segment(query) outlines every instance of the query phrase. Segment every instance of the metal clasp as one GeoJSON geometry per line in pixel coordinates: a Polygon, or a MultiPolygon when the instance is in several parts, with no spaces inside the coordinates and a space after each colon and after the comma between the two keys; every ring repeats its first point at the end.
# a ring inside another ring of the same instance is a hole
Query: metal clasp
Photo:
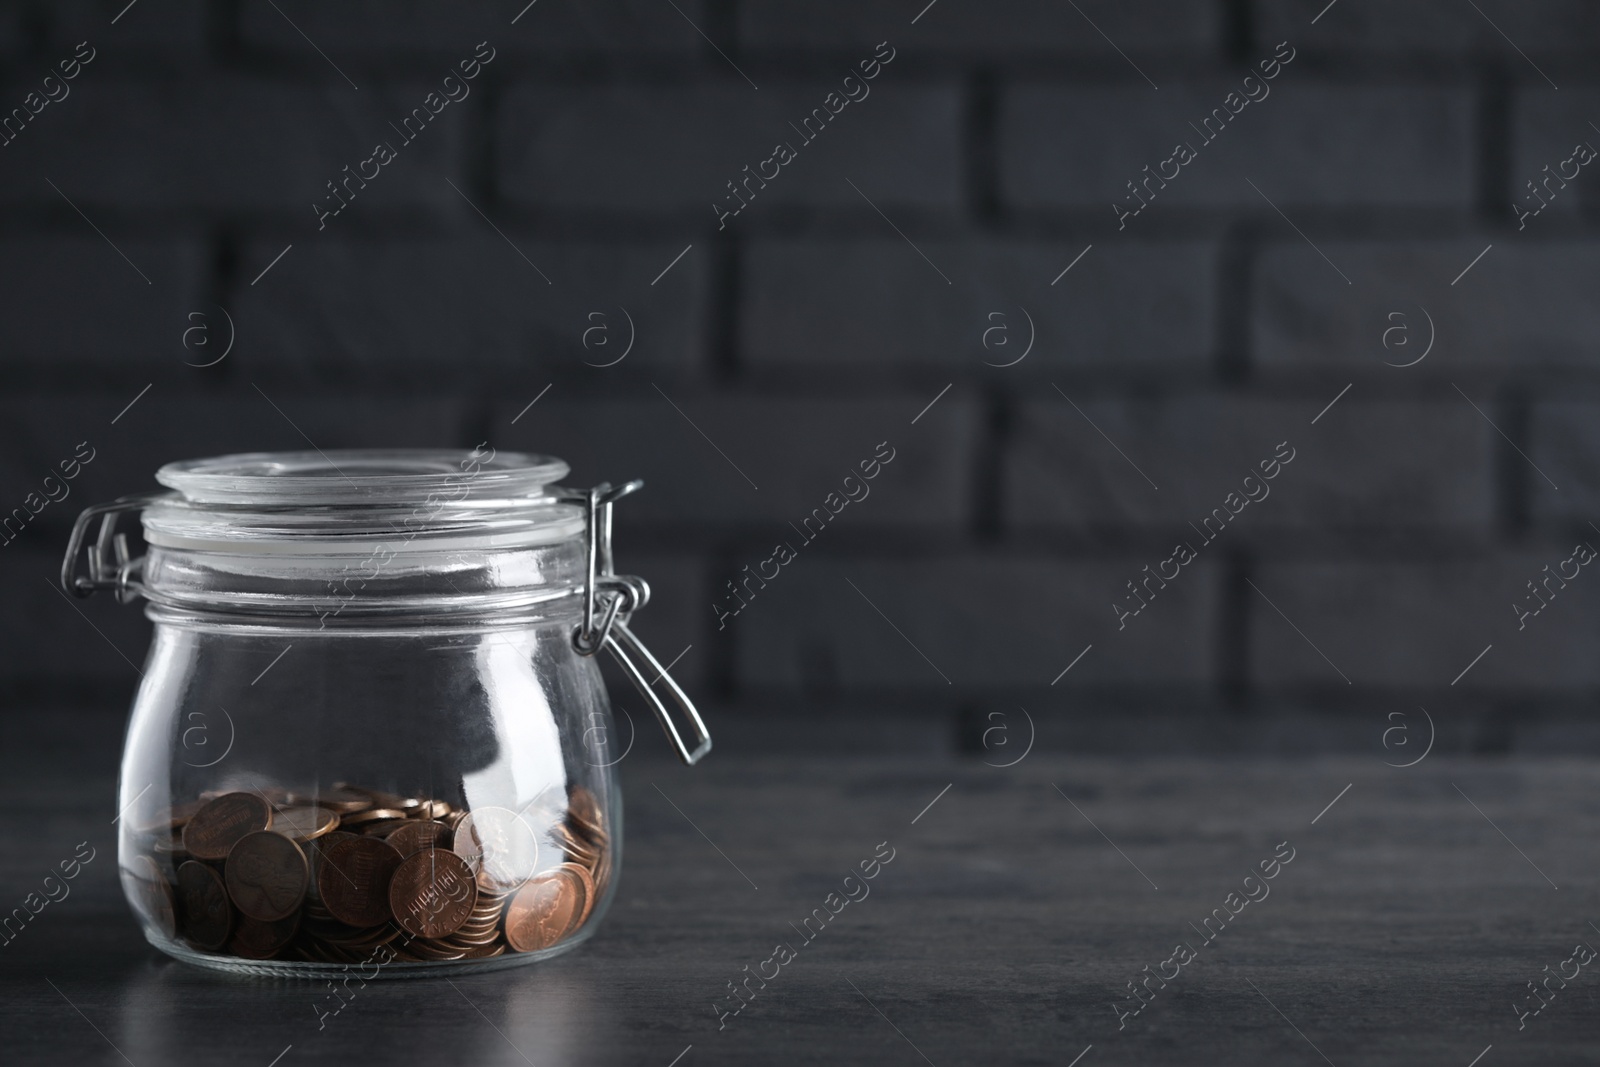
{"type": "Polygon", "coordinates": [[[591,489],[566,492],[561,499],[582,503],[586,511],[587,567],[584,591],[584,622],[573,632],[572,645],[581,656],[593,656],[602,646],[609,650],[624,672],[649,703],[669,739],[685,764],[692,765],[712,749],[711,736],[692,701],[668,672],[626,625],[633,613],[647,604],[651,593],[643,578],[615,574],[612,550],[612,504],[643,487],[643,481],[637,479],[616,487],[605,482],[591,489]],[[659,682],[665,683],[674,705],[682,712],[685,731],[680,731],[672,710],[654,687],[659,682]],[[639,660],[655,673],[653,679],[646,677],[639,660]],[[694,747],[685,742],[684,732],[688,732],[694,747]]]}
{"type": "Polygon", "coordinates": [[[130,558],[127,534],[116,532],[123,513],[140,511],[152,501],[174,495],[166,491],[154,491],[119,498],[113,502],[91,506],[79,514],[72,531],[61,570],[61,583],[64,590],[74,596],[86,598],[101,590],[114,590],[119,603],[129,603],[140,594],[136,581],[145,557],[130,558]],[[102,521],[94,544],[85,544],[89,525],[96,517],[102,521]],[[87,549],[87,576],[77,574],[79,556],[87,549]]]}

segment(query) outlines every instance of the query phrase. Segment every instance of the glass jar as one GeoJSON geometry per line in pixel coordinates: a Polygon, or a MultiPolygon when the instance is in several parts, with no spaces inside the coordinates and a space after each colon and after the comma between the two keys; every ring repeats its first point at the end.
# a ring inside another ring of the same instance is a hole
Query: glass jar
{"type": "Polygon", "coordinates": [[[142,596],[155,633],[129,723],[119,789],[119,863],[124,892],[153,946],[186,962],[239,972],[313,977],[359,970],[392,976],[505,966],[553,956],[588,939],[604,914],[620,871],[622,826],[608,696],[594,654],[606,647],[649,701],[685,762],[697,762],[711,742],[690,700],[626,625],[650,597],[645,581],[612,572],[611,505],[643,483],[575,491],[556,486],[569,468],[554,458],[480,450],[246,454],[166,465],[155,476],[166,489],[87,509],[74,529],[61,580],[78,597],[112,589],[123,603],[142,596]],[[135,557],[118,520],[139,511],[145,552],[135,557]]]}

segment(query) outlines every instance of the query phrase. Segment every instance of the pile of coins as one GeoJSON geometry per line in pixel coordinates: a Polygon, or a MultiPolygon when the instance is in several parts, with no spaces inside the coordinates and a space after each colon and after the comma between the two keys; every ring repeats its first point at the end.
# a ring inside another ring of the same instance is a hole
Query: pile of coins
{"type": "Polygon", "coordinates": [[[461,810],[441,800],[407,797],[341,783],[330,791],[306,798],[286,791],[209,794],[174,808],[161,825],[143,830],[144,849],[123,871],[130,897],[144,919],[170,940],[180,936],[196,950],[246,959],[358,964],[382,956],[409,962],[476,959],[543,950],[568,939],[584,926],[612,878],[614,858],[602,808],[593,793],[578,784],[549,804],[536,801],[521,812],[495,806],[461,810]]]}

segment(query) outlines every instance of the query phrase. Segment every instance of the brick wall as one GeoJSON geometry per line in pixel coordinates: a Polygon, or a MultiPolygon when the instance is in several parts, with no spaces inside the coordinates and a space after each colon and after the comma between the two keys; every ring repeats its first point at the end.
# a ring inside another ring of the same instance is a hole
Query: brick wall
{"type": "Polygon", "coordinates": [[[573,462],[575,483],[643,475],[650,487],[619,514],[620,559],[659,591],[640,628],[704,702],[725,743],[832,751],[982,747],[988,728],[1027,708],[1041,746],[1089,750],[1374,750],[1392,713],[1428,707],[1447,750],[1600,750],[1600,579],[1582,573],[1521,628],[1511,604],[1598,528],[1600,177],[1584,166],[1520,224],[1512,202],[1600,134],[1600,12],[1576,0],[1209,2],[645,2],[348,3],[81,0],[0,8],[4,108],[53,94],[0,151],[1,496],[10,510],[85,439],[97,457],[0,558],[5,687],[15,698],[120,708],[147,638],[137,611],[49,590],[77,508],[145,487],[165,460],[235,450],[474,444],[552,452],[573,462]],[[796,528],[884,441],[895,458],[812,542],[796,528]],[[420,132],[396,129],[482,41],[494,57],[420,132]],[[727,588],[781,543],[796,556],[734,616],[727,588]],[[328,191],[383,141],[395,154],[341,209],[328,191]],[[1247,490],[1258,494],[1210,541],[1199,524],[1247,490]],[[1295,455],[1269,483],[1244,481],[1285,442],[1295,455]],[[803,130],[802,121],[847,89],[860,98],[803,130]],[[870,82],[844,78],[891,48],[870,82]]]}

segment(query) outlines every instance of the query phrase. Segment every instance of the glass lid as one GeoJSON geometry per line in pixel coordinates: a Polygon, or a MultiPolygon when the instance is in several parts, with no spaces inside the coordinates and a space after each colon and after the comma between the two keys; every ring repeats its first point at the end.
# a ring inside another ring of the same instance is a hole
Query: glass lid
{"type": "Polygon", "coordinates": [[[475,450],[413,449],[372,449],[238,454],[168,463],[156,473],[157,482],[179,492],[191,503],[266,507],[283,506],[400,505],[424,501],[431,495],[453,502],[549,498],[548,488],[570,472],[567,463],[550,456],[510,452],[498,453],[481,445],[475,450]]]}
{"type": "Polygon", "coordinates": [[[494,451],[484,444],[473,450],[397,450],[377,449],[239,454],[169,463],[156,472],[157,481],[174,491],[154,498],[145,506],[142,518],[146,541],[153,546],[207,552],[234,552],[331,557],[366,553],[374,543],[386,543],[396,551],[414,553],[453,549],[488,549],[552,544],[579,536],[584,529],[583,512],[555,482],[568,473],[568,464],[550,456],[494,451]]]}

